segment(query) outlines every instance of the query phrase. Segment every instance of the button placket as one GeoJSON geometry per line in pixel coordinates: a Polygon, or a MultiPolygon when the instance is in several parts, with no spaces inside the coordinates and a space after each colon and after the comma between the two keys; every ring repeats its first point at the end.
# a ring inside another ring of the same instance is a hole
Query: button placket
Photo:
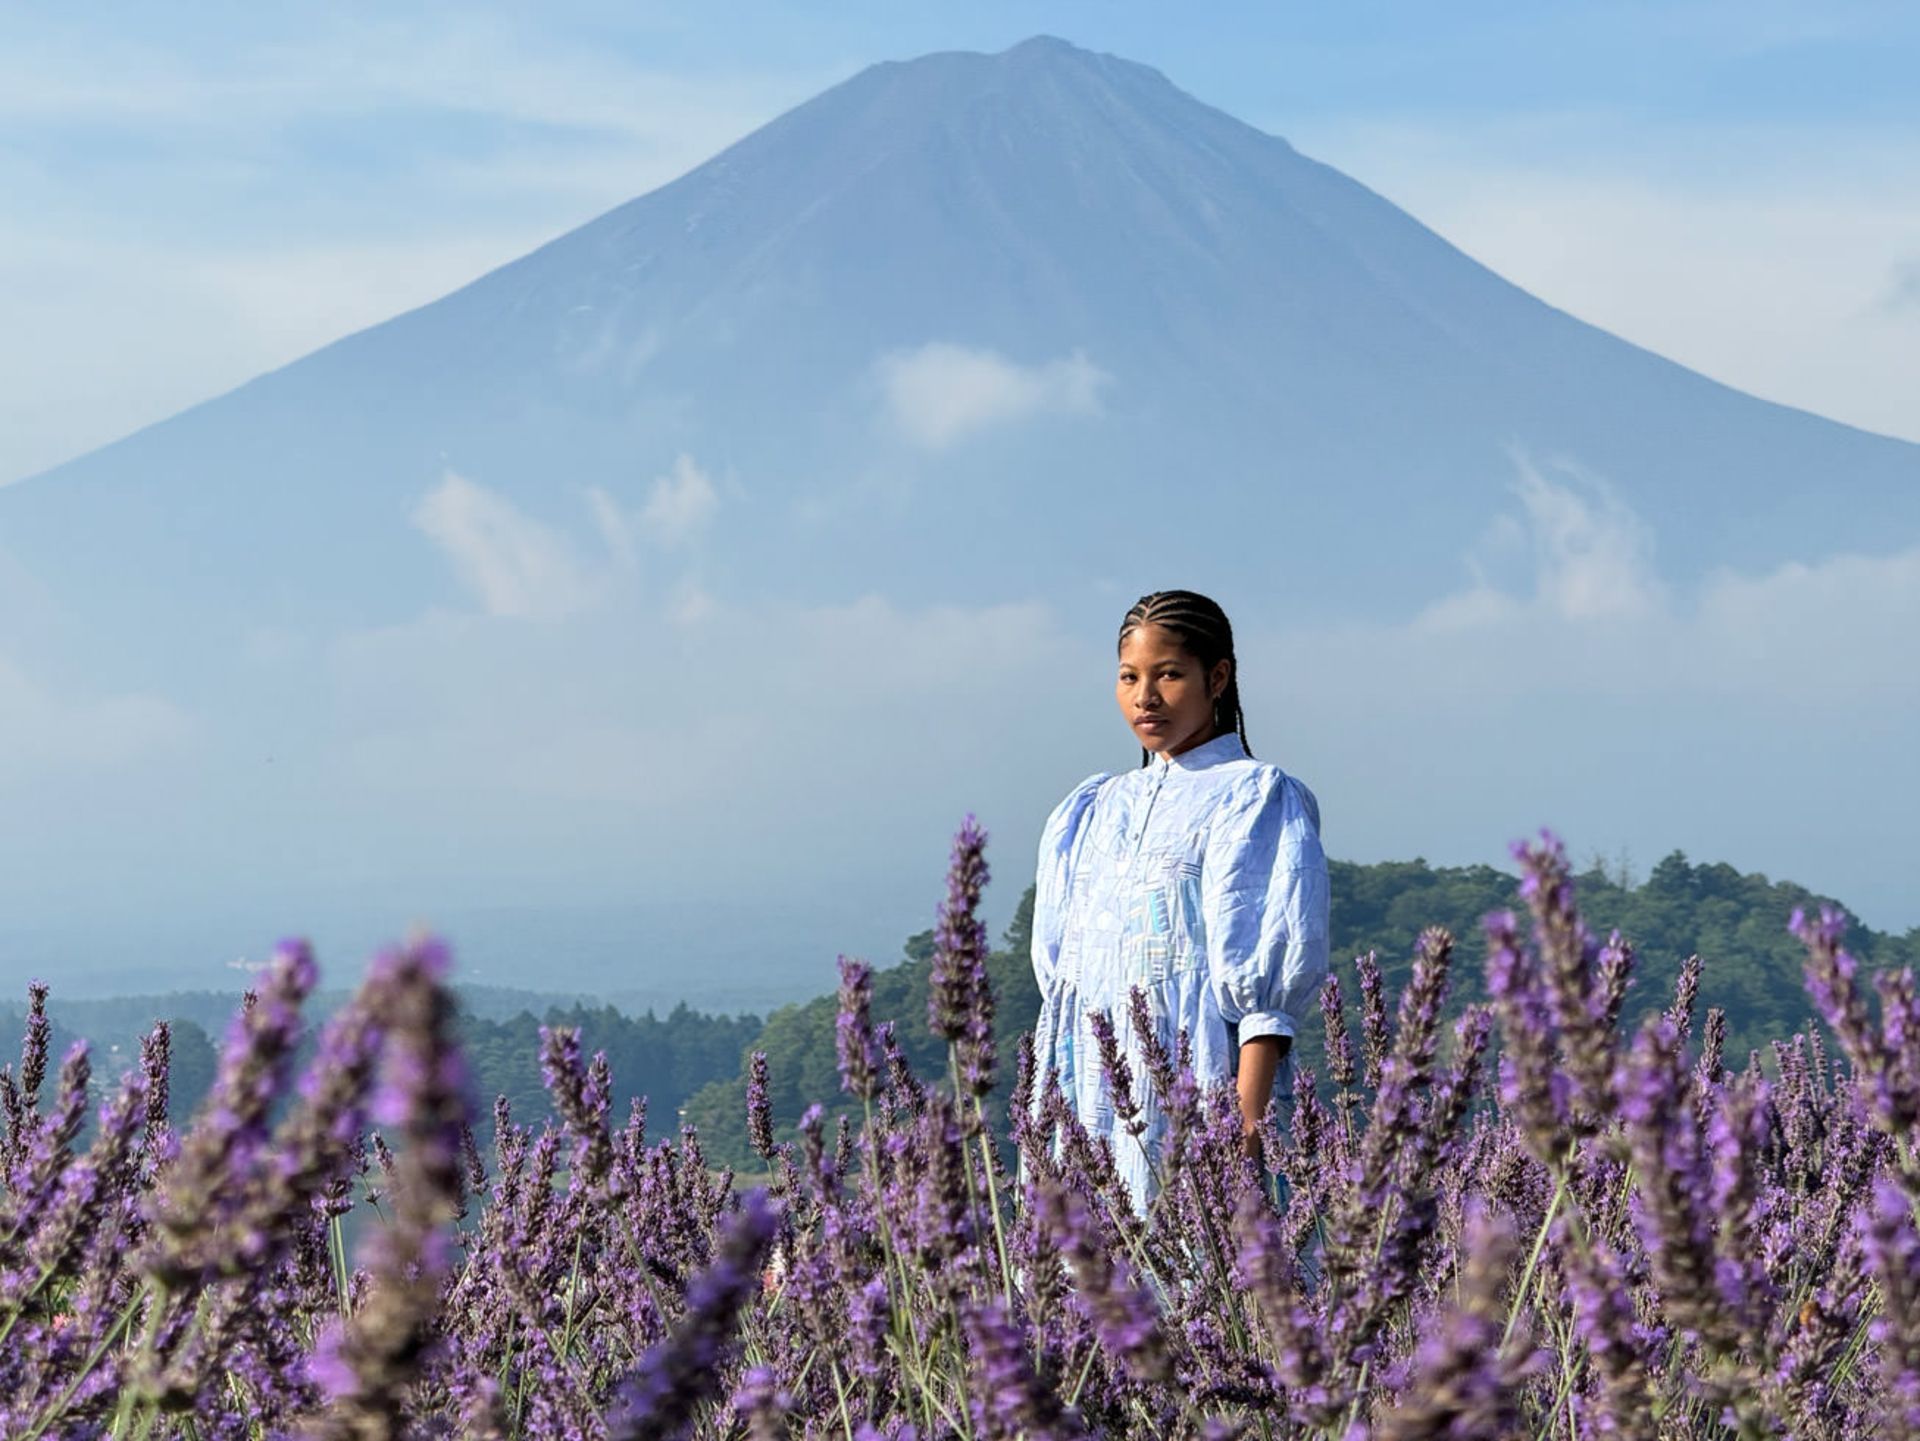
{"type": "Polygon", "coordinates": [[[1164,764],[1155,775],[1153,783],[1130,838],[1131,844],[1129,859],[1137,858],[1152,811],[1164,782],[1164,764]]]}

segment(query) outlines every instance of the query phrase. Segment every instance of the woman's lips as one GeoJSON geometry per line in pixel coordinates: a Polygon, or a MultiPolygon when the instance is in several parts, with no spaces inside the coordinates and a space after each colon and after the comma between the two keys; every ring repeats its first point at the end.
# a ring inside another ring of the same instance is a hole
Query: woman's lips
{"type": "Polygon", "coordinates": [[[1137,730],[1148,730],[1157,731],[1165,728],[1167,722],[1163,716],[1139,716],[1132,723],[1137,730]]]}

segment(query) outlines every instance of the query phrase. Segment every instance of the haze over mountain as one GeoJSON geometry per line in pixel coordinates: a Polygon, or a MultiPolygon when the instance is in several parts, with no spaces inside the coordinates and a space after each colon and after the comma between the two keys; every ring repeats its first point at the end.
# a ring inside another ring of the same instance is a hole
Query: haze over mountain
{"type": "Polygon", "coordinates": [[[358,945],[418,914],[449,924],[491,980],[635,988],[721,1001],[807,993],[840,946],[885,953],[932,908],[946,829],[972,807],[998,832],[1009,901],[1045,807],[1079,774],[1129,759],[1103,695],[1112,625],[1140,590],[1186,583],[1219,595],[1241,628],[1255,743],[1316,784],[1337,853],[1476,858],[1545,817],[1588,843],[1708,852],[1847,894],[1880,926],[1920,922],[1890,794],[1920,795],[1909,637],[1920,605],[1920,448],[1747,397],[1599,331],[1512,287],[1355,181],[1199,102],[1147,67],[1039,38],[999,55],[945,54],[871,68],[761,129],[696,170],[448,296],[0,494],[0,797],[25,818],[4,840],[0,971],[45,963],[81,941],[103,975],[258,945],[279,925],[358,945]]]}

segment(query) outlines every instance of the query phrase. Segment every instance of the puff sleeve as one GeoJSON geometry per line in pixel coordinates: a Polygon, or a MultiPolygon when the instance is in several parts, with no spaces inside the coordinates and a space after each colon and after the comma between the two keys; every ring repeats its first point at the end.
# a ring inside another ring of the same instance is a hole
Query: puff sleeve
{"type": "Polygon", "coordinates": [[[1320,844],[1318,803],[1306,786],[1272,767],[1262,767],[1225,800],[1210,827],[1202,868],[1202,905],[1208,978],[1223,1019],[1237,1027],[1240,1043],[1262,1036],[1294,1036],[1300,1019],[1307,1014],[1327,973],[1329,892],[1326,863],[1320,844]]]}
{"type": "Polygon", "coordinates": [[[1031,956],[1037,982],[1044,993],[1057,968],[1063,936],[1067,892],[1083,826],[1100,785],[1109,778],[1104,772],[1081,781],[1053,811],[1043,828],[1036,867],[1031,956]]]}

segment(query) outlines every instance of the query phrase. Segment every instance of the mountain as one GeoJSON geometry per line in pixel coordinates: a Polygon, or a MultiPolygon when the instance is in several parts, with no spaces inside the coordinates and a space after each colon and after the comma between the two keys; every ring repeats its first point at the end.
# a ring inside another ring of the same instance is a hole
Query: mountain
{"type": "MultiPolygon", "coordinates": [[[[548,512],[584,485],[630,486],[686,453],[735,475],[754,505],[715,564],[715,585],[832,593],[850,569],[900,597],[943,599],[1045,570],[1067,587],[1090,569],[1072,558],[1125,543],[1138,512],[1175,492],[1196,515],[1229,514],[1276,545],[1308,533],[1323,544],[1290,554],[1289,594],[1322,595],[1329,584],[1402,600],[1409,554],[1379,541],[1377,516],[1388,509],[1429,553],[1468,546],[1508,484],[1507,446],[1572,455],[1612,483],[1657,533],[1675,571],[1772,562],[1810,531],[1842,544],[1876,542],[1889,518],[1920,522],[1920,449],[1751,399],[1587,326],[1512,287],[1359,184],[1192,98],[1146,67],[1038,38],[999,55],[945,54],[873,67],[768,125],[694,171],[452,294],[16,488],[0,516],[9,545],[29,554],[83,540],[105,607],[219,614],[237,590],[292,620],[381,619],[442,592],[404,518],[423,487],[448,465],[548,512]],[[931,342],[982,349],[1035,368],[1079,354],[1101,373],[1098,428],[1058,415],[1037,434],[920,454],[878,424],[877,364],[931,342]],[[869,503],[861,473],[911,470],[915,483],[869,503]],[[996,518],[1017,505],[1035,521],[1009,538],[996,518]],[[343,570],[376,581],[370,589],[337,584],[343,570]]],[[[1168,539],[1172,566],[1207,550],[1199,525],[1168,539]]]]}
{"type": "MultiPolygon", "coordinates": [[[[281,898],[389,879],[382,906],[477,875],[468,822],[433,813],[462,788],[406,789],[446,741],[394,740],[422,633],[466,645],[475,614],[525,623],[464,671],[460,734],[487,727],[492,681],[560,710],[585,675],[613,688],[609,712],[653,724],[682,659],[644,674],[645,617],[692,616],[719,597],[764,637],[790,612],[859,630],[864,596],[910,612],[1016,603],[1101,629],[1158,576],[1205,575],[1209,589],[1258,599],[1253,619],[1379,620],[1431,602],[1512,501],[1516,455],[1560,463],[1657,539],[1656,580],[1677,587],[1725,570],[1762,571],[1798,557],[1920,537],[1920,449],[1740,394],[1572,318],[1513,287],[1359,183],[1182,92],[1155,70],[1043,37],[996,55],[954,53],[874,66],[760,129],[700,167],[446,296],[0,494],[0,657],[45,693],[91,696],[112,735],[163,701],[182,735],[209,737],[199,769],[173,761],[164,779],[32,783],[35,805],[63,813],[63,841],[31,847],[35,876],[135,878],[149,905],[168,904],[167,852],[217,858],[241,893],[267,873],[281,898]],[[387,861],[359,863],[341,771],[294,785],[261,777],[322,752],[377,771],[388,805],[358,834],[387,861]],[[646,597],[608,621],[605,595],[646,597]],[[279,820],[296,801],[330,825],[279,820]]],[[[618,821],[582,836],[560,812],[529,829],[505,803],[490,815],[489,877],[517,876],[522,844],[567,887],[566,845],[597,855],[596,905],[616,891],[617,848],[681,824],[618,821]]],[[[773,862],[796,847],[791,826],[836,814],[825,780],[757,853],[773,862]]],[[[757,671],[722,666],[701,685],[728,696],[763,683],[778,655],[757,671]]],[[[868,811],[814,851],[877,843],[868,811]]],[[[642,806],[689,780],[691,766],[635,783],[642,806]]],[[[844,688],[829,666],[782,686],[844,688]]],[[[812,705],[771,698],[781,728],[812,705]]],[[[1065,780],[1050,762],[1027,810],[1065,780]]]]}

